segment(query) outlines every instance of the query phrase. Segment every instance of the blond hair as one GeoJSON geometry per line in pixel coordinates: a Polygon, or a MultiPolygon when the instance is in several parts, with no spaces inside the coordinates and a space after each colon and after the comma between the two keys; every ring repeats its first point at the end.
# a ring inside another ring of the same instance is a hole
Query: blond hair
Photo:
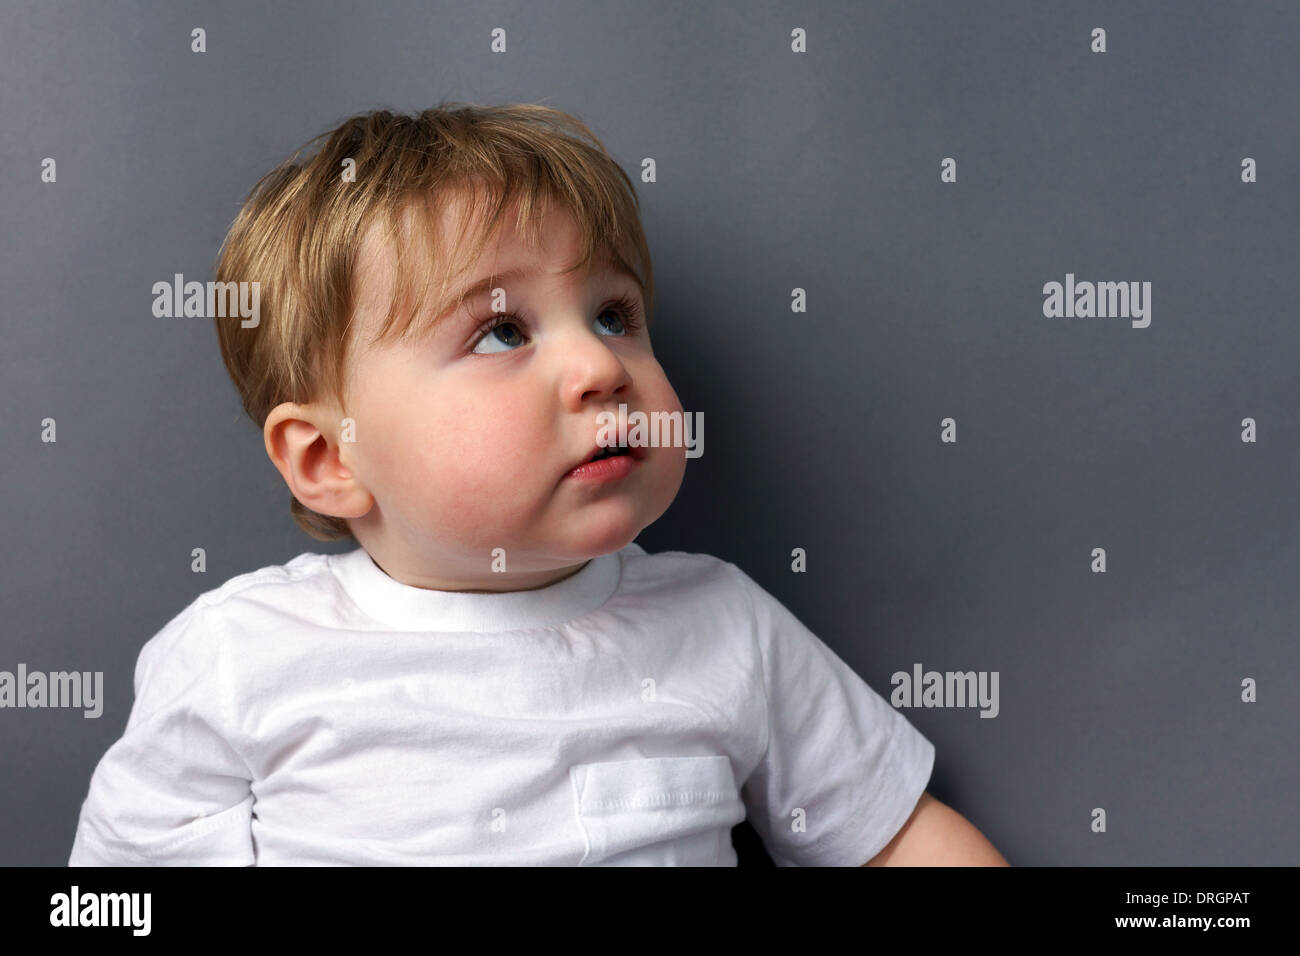
{"type": "MultiPolygon", "coordinates": [[[[519,202],[515,226],[531,249],[538,248],[541,217],[556,201],[573,215],[581,236],[581,256],[567,271],[583,268],[596,256],[633,275],[641,286],[648,328],[654,313],[653,271],[632,182],[587,126],[571,115],[539,104],[488,106],[446,102],[412,116],[380,110],[349,117],[338,127],[307,142],[254,186],[229,230],[217,259],[216,282],[259,282],[259,323],[246,329],[238,319],[215,319],[222,357],[248,415],[261,428],[271,410],[283,402],[308,403],[328,396],[345,409],[345,369],[358,278],[359,248],[371,224],[380,223],[397,251],[398,288],[376,341],[425,332],[463,299],[448,296],[449,283],[471,267],[510,204],[519,202]],[[466,200],[454,263],[437,261],[439,216],[453,198],[466,200]],[[464,244],[465,225],[486,213],[488,217],[471,247],[464,244]],[[430,283],[435,270],[442,275],[436,307],[428,308],[430,283]],[[346,160],[355,161],[355,179],[345,176],[346,160]]],[[[353,537],[346,519],[319,514],[292,497],[290,514],[303,531],[323,542],[353,537]]]]}

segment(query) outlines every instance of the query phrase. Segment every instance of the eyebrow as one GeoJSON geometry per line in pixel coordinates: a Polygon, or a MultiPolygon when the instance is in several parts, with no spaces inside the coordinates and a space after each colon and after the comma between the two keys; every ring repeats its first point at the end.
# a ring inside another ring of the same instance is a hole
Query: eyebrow
{"type": "MultiPolygon", "coordinates": [[[[500,284],[503,280],[528,277],[538,275],[537,270],[514,267],[495,274],[484,276],[454,293],[448,300],[449,304],[443,318],[451,316],[457,308],[457,304],[463,301],[467,303],[489,292],[500,284]]],[[[604,273],[629,278],[640,287],[640,280],[631,270],[612,264],[599,269],[596,275],[604,273]]]]}
{"type": "Polygon", "coordinates": [[[503,280],[521,278],[536,275],[536,270],[530,270],[517,267],[498,273],[485,276],[459,290],[451,296],[450,301],[453,307],[463,299],[467,301],[489,292],[503,280]]]}

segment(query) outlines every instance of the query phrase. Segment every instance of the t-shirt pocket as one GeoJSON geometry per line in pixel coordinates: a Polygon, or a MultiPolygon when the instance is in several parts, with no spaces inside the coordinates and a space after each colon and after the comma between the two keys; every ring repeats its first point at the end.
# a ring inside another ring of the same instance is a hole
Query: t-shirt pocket
{"type": "Polygon", "coordinates": [[[587,845],[579,866],[735,866],[737,859],[731,841],[731,828],[745,819],[746,811],[735,783],[730,760],[725,754],[700,756],[642,758],[574,765],[570,770],[578,817],[587,845]]]}

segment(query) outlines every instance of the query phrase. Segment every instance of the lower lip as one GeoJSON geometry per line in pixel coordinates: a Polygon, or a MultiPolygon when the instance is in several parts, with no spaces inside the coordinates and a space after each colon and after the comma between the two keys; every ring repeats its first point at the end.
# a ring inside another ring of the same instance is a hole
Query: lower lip
{"type": "Polygon", "coordinates": [[[629,454],[610,457],[580,465],[567,473],[566,477],[589,483],[603,483],[620,479],[631,473],[639,462],[629,454]]]}

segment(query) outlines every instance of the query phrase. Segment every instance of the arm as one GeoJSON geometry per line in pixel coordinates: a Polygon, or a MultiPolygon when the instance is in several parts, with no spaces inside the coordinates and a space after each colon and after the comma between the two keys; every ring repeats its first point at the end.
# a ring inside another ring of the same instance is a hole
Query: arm
{"type": "Polygon", "coordinates": [[[927,792],[923,793],[909,819],[886,847],[863,866],[1009,866],[1007,862],[984,836],[965,818],[927,792]]]}
{"type": "Polygon", "coordinates": [[[256,863],[251,831],[252,808],[251,771],[229,740],[228,717],[232,710],[226,675],[230,656],[224,648],[219,620],[206,620],[197,601],[174,618],[140,650],[135,671],[135,699],[122,736],[112,744],[96,766],[78,820],[68,866],[244,866],[256,863]]]}

